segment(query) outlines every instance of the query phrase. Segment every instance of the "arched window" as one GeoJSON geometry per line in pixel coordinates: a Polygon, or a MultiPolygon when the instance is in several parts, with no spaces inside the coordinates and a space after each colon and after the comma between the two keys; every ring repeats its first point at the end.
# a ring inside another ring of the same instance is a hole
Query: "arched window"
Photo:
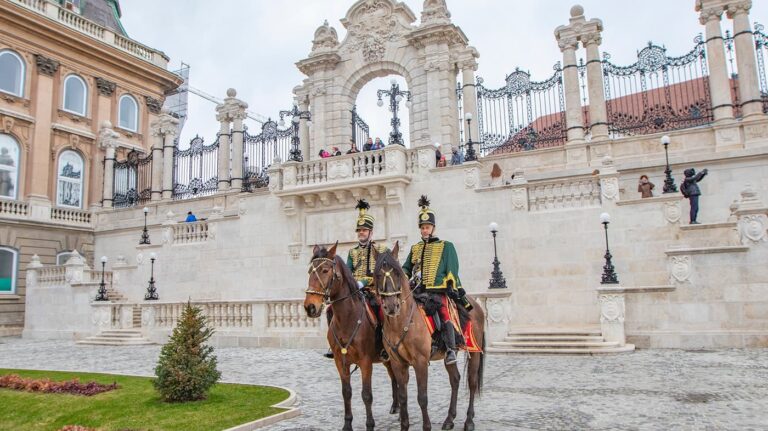
{"type": "Polygon", "coordinates": [[[61,266],[59,265],[64,265],[71,257],[75,255],[76,251],[72,250],[70,251],[66,250],[64,251],[58,252],[56,256],[56,265],[61,266]]]}
{"type": "Polygon", "coordinates": [[[119,127],[131,131],[136,132],[138,129],[138,105],[135,99],[129,95],[124,95],[120,97],[119,106],[119,127]]]}
{"type": "Polygon", "coordinates": [[[21,57],[13,51],[0,51],[0,91],[19,97],[23,97],[25,70],[25,65],[21,57]]]}
{"type": "Polygon", "coordinates": [[[16,276],[18,264],[18,254],[16,250],[6,247],[0,247],[0,294],[14,294],[16,291],[16,276]]]}
{"type": "Polygon", "coordinates": [[[59,157],[58,167],[57,194],[57,205],[61,206],[82,208],[83,181],[83,169],[84,165],[82,157],[78,153],[68,150],[61,153],[59,157]]]}
{"type": "Polygon", "coordinates": [[[20,147],[16,140],[10,135],[0,133],[0,198],[17,199],[18,193],[18,185],[19,171],[18,171],[20,151],[20,147]]]}
{"type": "Polygon", "coordinates": [[[86,110],[88,96],[87,91],[87,87],[83,79],[75,75],[69,75],[64,82],[64,99],[63,110],[82,116],[86,116],[87,108],[86,110]]]}

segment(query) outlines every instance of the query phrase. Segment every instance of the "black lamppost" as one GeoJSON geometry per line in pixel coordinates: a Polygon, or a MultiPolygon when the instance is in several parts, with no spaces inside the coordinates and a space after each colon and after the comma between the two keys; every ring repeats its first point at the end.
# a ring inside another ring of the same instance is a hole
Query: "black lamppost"
{"type": "Polygon", "coordinates": [[[105,266],[108,260],[107,256],[102,256],[100,260],[102,265],[101,278],[101,282],[100,282],[97,294],[95,301],[108,301],[108,298],[105,281],[105,266]]]}
{"type": "Polygon", "coordinates": [[[147,292],[145,295],[145,300],[158,300],[159,298],[156,289],[154,277],[154,265],[156,258],[157,260],[157,256],[154,252],[150,254],[151,268],[151,277],[148,285],[147,292]]]}
{"type": "Polygon", "coordinates": [[[392,78],[390,90],[378,90],[377,95],[378,99],[377,104],[381,108],[384,103],[381,96],[388,96],[390,99],[390,104],[389,108],[393,115],[391,122],[392,130],[390,134],[389,143],[404,146],[402,135],[399,129],[400,125],[400,120],[397,115],[397,112],[399,108],[399,101],[400,103],[405,95],[406,99],[406,105],[409,109],[411,105],[411,91],[400,90],[399,86],[396,80],[392,78]]]}
{"type": "Polygon", "coordinates": [[[468,133],[467,147],[465,157],[465,161],[476,161],[477,159],[476,153],[473,146],[473,142],[471,136],[471,122],[473,118],[471,111],[465,114],[465,119],[467,123],[467,135],[468,133]]]}
{"type": "Polygon", "coordinates": [[[149,211],[148,207],[144,207],[143,209],[144,217],[144,226],[141,238],[139,244],[142,245],[146,244],[150,244],[150,240],[147,228],[147,216],[149,211]]]}
{"type": "Polygon", "coordinates": [[[617,284],[619,283],[617,275],[614,271],[614,267],[611,260],[612,256],[609,250],[608,239],[608,225],[610,222],[610,215],[607,213],[602,213],[600,216],[601,223],[604,225],[605,233],[606,248],[606,252],[604,256],[605,260],[605,263],[603,267],[602,279],[601,284],[617,284]]]}
{"type": "Polygon", "coordinates": [[[489,289],[507,288],[506,282],[500,269],[500,263],[497,256],[497,252],[496,237],[498,230],[498,223],[493,222],[488,225],[493,237],[494,247],[494,252],[493,269],[489,285],[489,289]]]}
{"type": "Polygon", "coordinates": [[[292,136],[291,140],[292,146],[289,158],[290,161],[302,162],[303,158],[300,147],[299,124],[302,119],[307,120],[308,124],[311,124],[311,115],[310,111],[301,111],[295,102],[291,110],[284,110],[279,112],[280,117],[279,124],[283,128],[285,125],[284,116],[291,116],[292,126],[292,136]]]}
{"type": "Polygon", "coordinates": [[[661,142],[664,146],[666,159],[666,167],[665,171],[666,177],[664,183],[663,189],[663,193],[674,193],[678,192],[678,188],[675,184],[674,179],[671,175],[671,170],[669,162],[668,151],[668,146],[670,143],[670,138],[667,134],[661,137],[661,142]]]}

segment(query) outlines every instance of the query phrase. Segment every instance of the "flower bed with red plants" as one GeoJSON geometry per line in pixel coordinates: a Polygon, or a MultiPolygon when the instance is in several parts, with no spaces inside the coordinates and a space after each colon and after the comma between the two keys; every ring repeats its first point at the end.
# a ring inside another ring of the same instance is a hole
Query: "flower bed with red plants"
{"type": "Polygon", "coordinates": [[[91,396],[117,389],[118,387],[117,383],[107,384],[102,384],[95,382],[80,383],[79,379],[75,378],[71,380],[58,382],[45,378],[37,379],[21,377],[15,374],[9,374],[0,376],[0,388],[4,388],[22,391],[45,393],[63,393],[75,395],[91,396]]]}

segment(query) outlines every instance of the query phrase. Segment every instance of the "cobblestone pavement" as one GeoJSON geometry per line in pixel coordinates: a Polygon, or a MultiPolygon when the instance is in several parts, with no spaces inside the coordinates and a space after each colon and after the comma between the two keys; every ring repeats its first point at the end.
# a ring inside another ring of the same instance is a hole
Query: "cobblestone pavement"
{"type": "MultiPolygon", "coordinates": [[[[688,352],[680,350],[649,350],[614,356],[492,356],[487,357],[484,393],[476,403],[476,423],[479,430],[768,430],[768,349],[688,352]]],[[[338,430],[343,422],[343,407],[338,379],[332,361],[323,358],[318,350],[219,348],[217,353],[224,380],[247,383],[280,385],[298,392],[302,414],[297,418],[271,426],[271,430],[291,431],[338,430]]],[[[76,345],[65,341],[32,341],[15,338],[0,338],[0,368],[47,369],[152,375],[160,346],[105,347],[76,345]]],[[[435,362],[430,371],[429,409],[434,429],[439,429],[446,413],[449,394],[447,376],[441,363],[435,362]]],[[[383,367],[377,366],[374,375],[374,412],[378,430],[399,430],[398,419],[388,414],[391,397],[389,381],[383,367]]],[[[354,428],[364,429],[365,416],[360,394],[359,376],[356,372],[353,384],[354,428]]],[[[415,397],[415,381],[411,378],[409,408],[413,430],[421,430],[420,414],[415,397]]],[[[461,429],[465,415],[467,395],[462,385],[456,426],[461,429]]]]}

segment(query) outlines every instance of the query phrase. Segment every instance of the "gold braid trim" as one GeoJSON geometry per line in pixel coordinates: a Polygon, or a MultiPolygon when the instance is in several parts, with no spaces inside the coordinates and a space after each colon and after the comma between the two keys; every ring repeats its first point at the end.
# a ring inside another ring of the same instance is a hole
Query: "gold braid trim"
{"type": "Polygon", "coordinates": [[[440,241],[426,244],[428,245],[424,253],[424,261],[423,265],[420,265],[421,254],[424,247],[424,242],[423,241],[414,245],[412,249],[411,260],[414,268],[418,266],[420,269],[422,276],[422,282],[426,288],[433,288],[438,267],[442,257],[444,246],[444,242],[440,241]]]}
{"type": "MultiPolygon", "coordinates": [[[[351,250],[352,264],[355,269],[353,274],[356,281],[366,281],[370,284],[374,279],[366,273],[367,264],[366,260],[368,256],[368,251],[366,247],[360,247],[359,245],[352,249],[351,250]]],[[[385,246],[374,243],[373,246],[379,253],[384,253],[387,249],[385,246]]],[[[370,268],[372,272],[376,262],[370,262],[370,268]]]]}

